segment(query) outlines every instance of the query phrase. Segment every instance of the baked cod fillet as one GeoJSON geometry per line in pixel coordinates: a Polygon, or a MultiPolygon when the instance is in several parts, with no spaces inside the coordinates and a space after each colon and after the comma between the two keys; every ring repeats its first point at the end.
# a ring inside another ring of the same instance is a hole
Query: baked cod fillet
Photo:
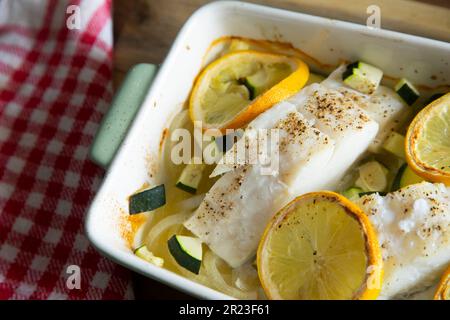
{"type": "Polygon", "coordinates": [[[348,169],[367,149],[373,142],[379,127],[376,121],[370,118],[365,110],[367,107],[367,102],[362,99],[355,99],[356,93],[345,90],[341,91],[329,89],[321,84],[312,84],[288,100],[297,106],[297,110],[309,120],[313,125],[326,134],[335,142],[335,149],[326,170],[326,184],[321,183],[320,188],[325,189],[334,190],[348,169]]]}
{"type": "MultiPolygon", "coordinates": [[[[252,257],[255,253],[261,236],[268,221],[291,197],[290,187],[280,178],[281,173],[286,172],[287,166],[282,164],[281,165],[279,174],[261,174],[262,165],[244,164],[238,165],[235,169],[224,174],[211,188],[194,214],[184,225],[210,247],[213,251],[227,262],[231,267],[238,267],[252,257]]],[[[293,109],[277,122],[275,126],[281,129],[280,136],[280,144],[284,145],[280,150],[280,162],[286,161],[296,166],[298,175],[304,177],[305,181],[311,179],[314,172],[321,172],[324,164],[328,163],[334,148],[328,137],[310,125],[304,117],[293,109]],[[296,153],[288,152],[296,146],[296,153]]]]}
{"type": "Polygon", "coordinates": [[[435,184],[424,182],[419,184],[411,185],[383,197],[377,194],[365,196],[358,200],[358,205],[363,209],[370,219],[377,232],[382,252],[384,264],[384,279],[380,295],[381,299],[400,298],[404,295],[423,291],[434,284],[440,277],[445,269],[450,263],[450,189],[442,184],[435,184]]]}
{"type": "Polygon", "coordinates": [[[379,85],[376,91],[371,95],[363,94],[350,88],[345,85],[342,79],[342,75],[346,69],[346,65],[341,65],[328,76],[321,84],[325,87],[348,93],[347,95],[358,101],[363,109],[367,112],[371,119],[377,122],[379,126],[378,134],[369,147],[369,151],[374,152],[378,152],[382,146],[383,143],[391,132],[396,130],[402,126],[411,114],[411,108],[407,106],[395,91],[383,85],[379,85]]]}
{"type": "Polygon", "coordinates": [[[191,218],[184,225],[204,242],[232,267],[238,267],[254,256],[261,236],[270,218],[281,208],[296,196],[310,191],[327,188],[334,189],[337,182],[368,147],[376,136],[378,129],[377,123],[369,118],[359,104],[345,94],[318,84],[314,84],[306,88],[294,97],[277,105],[260,115],[248,125],[244,135],[226,154],[224,158],[239,158],[239,150],[246,150],[245,145],[255,137],[254,129],[279,129],[279,170],[266,174],[260,174],[264,166],[260,164],[249,163],[245,160],[230,165],[226,160],[216,168],[219,173],[225,173],[213,186],[206,195],[204,200],[191,218]]]}

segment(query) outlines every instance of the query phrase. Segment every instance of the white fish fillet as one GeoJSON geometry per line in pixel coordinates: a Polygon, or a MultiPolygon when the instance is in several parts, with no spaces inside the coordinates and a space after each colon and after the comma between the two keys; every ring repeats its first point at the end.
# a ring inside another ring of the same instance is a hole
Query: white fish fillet
{"type": "Polygon", "coordinates": [[[450,189],[441,184],[433,184],[424,182],[419,184],[409,186],[398,191],[389,194],[383,197],[377,194],[362,197],[358,202],[360,206],[366,213],[375,227],[382,250],[384,265],[384,278],[380,298],[385,299],[398,298],[404,295],[422,291],[435,284],[445,269],[450,263],[450,189]]]}
{"type": "Polygon", "coordinates": [[[365,101],[360,105],[369,115],[371,119],[376,121],[379,125],[379,131],[369,148],[369,151],[374,152],[378,152],[385,140],[391,132],[396,130],[401,127],[411,114],[411,108],[407,106],[394,90],[382,85],[381,84],[373,94],[369,96],[358,92],[348,87],[346,87],[342,80],[342,75],[346,68],[343,64],[330,74],[328,78],[324,80],[321,84],[326,87],[335,89],[342,92],[346,91],[349,95],[353,95],[353,98],[365,101]]]}
{"type": "MultiPolygon", "coordinates": [[[[228,172],[218,180],[207,194],[203,202],[191,218],[184,225],[201,239],[218,255],[235,268],[254,256],[262,233],[269,220],[277,211],[294,197],[307,192],[327,188],[333,189],[338,181],[348,169],[367,148],[375,137],[378,129],[377,123],[369,118],[364,110],[344,93],[324,87],[319,84],[313,84],[303,90],[290,100],[280,103],[259,116],[249,124],[248,128],[280,128],[280,169],[278,173],[268,176],[260,175],[261,165],[248,165],[244,162],[238,166],[223,164],[216,169],[221,173],[228,172]]],[[[246,143],[244,138],[251,135],[246,133],[224,157],[234,156],[241,145],[246,143]]]]}
{"type": "Polygon", "coordinates": [[[378,131],[378,124],[370,118],[364,110],[366,104],[361,100],[355,103],[354,94],[346,91],[339,92],[335,90],[331,90],[320,84],[312,84],[290,99],[288,100],[298,106],[298,111],[308,119],[321,131],[327,134],[336,144],[333,156],[326,171],[327,177],[327,184],[320,185],[322,189],[334,189],[350,166],[366,151],[373,141],[378,131]]]}
{"type": "MultiPolygon", "coordinates": [[[[261,175],[261,165],[242,165],[232,171],[225,173],[213,186],[206,195],[204,200],[192,217],[184,225],[201,239],[218,255],[234,267],[240,266],[254,255],[260,238],[269,219],[291,199],[291,191],[288,182],[289,168],[296,169],[297,177],[301,177],[306,181],[314,181],[314,173],[323,171],[323,166],[328,163],[334,149],[333,145],[328,137],[312,127],[300,113],[296,112],[294,108],[274,125],[280,128],[280,144],[285,144],[280,149],[280,159],[282,164],[278,175],[261,175]]],[[[309,191],[306,183],[299,187],[303,192],[309,191]]]]}

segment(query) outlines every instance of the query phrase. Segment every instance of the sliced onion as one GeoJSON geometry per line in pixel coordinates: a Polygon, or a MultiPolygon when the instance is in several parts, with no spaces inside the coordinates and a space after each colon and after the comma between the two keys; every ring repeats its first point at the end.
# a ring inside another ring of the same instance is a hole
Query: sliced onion
{"type": "Polygon", "coordinates": [[[205,196],[205,193],[190,197],[177,203],[176,206],[178,208],[181,210],[185,211],[189,211],[197,209],[199,207],[205,196]]]}
{"type": "Polygon", "coordinates": [[[212,282],[211,286],[224,293],[240,299],[256,299],[256,292],[246,292],[238,289],[227,284],[217,266],[218,256],[212,252],[208,250],[204,255],[203,260],[203,266],[205,267],[209,277],[212,282]]]}
{"type": "Polygon", "coordinates": [[[245,291],[253,291],[258,289],[259,283],[258,275],[257,270],[253,267],[251,263],[247,263],[232,270],[232,280],[234,285],[239,289],[245,291]]]}
{"type": "MultiPolygon", "coordinates": [[[[221,261],[219,257],[209,250],[204,253],[202,267],[199,274],[197,275],[179,266],[170,254],[168,255],[177,269],[178,273],[191,280],[202,284],[239,299],[257,299],[257,294],[256,290],[250,291],[240,289],[228,284],[224,277],[225,275],[219,270],[218,265],[221,261]]],[[[183,223],[189,218],[193,211],[183,211],[183,212],[168,216],[157,223],[149,230],[147,242],[151,246],[161,239],[162,233],[173,227],[177,226],[181,228],[183,223]]]]}
{"type": "Polygon", "coordinates": [[[178,264],[173,257],[169,254],[170,258],[169,258],[176,267],[179,274],[190,280],[197,282],[206,286],[211,287],[210,283],[211,283],[209,276],[206,269],[204,268],[200,268],[200,271],[198,275],[187,270],[178,264]]]}
{"type": "Polygon", "coordinates": [[[178,178],[183,166],[179,164],[175,164],[172,160],[171,153],[175,145],[180,142],[176,141],[172,141],[171,137],[173,132],[177,129],[183,128],[188,130],[192,130],[192,124],[190,121],[188,109],[184,109],[177,113],[170,124],[167,137],[164,143],[164,149],[163,164],[164,162],[163,171],[163,175],[166,179],[166,182],[174,180],[178,178]]]}
{"type": "Polygon", "coordinates": [[[190,212],[185,212],[179,213],[166,217],[160,221],[154,226],[150,230],[148,234],[147,243],[151,245],[155,242],[158,237],[167,229],[176,225],[180,225],[181,228],[182,223],[188,219],[188,217],[193,213],[189,211],[190,212]]]}
{"type": "Polygon", "coordinates": [[[188,109],[183,109],[174,117],[169,127],[169,131],[170,133],[174,131],[176,129],[185,127],[185,126],[188,122],[190,120],[189,116],[189,112],[188,109]]]}
{"type": "Polygon", "coordinates": [[[145,215],[146,219],[145,223],[142,224],[135,233],[134,235],[133,242],[133,248],[136,248],[144,243],[146,235],[148,234],[147,229],[148,231],[148,226],[151,224],[154,217],[152,213],[147,212],[141,214],[145,215]]]}

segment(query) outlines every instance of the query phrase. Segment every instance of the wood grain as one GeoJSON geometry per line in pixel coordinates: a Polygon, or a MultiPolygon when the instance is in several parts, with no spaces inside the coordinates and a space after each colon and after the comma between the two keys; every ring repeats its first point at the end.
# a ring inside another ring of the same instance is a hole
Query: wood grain
{"type": "MultiPolygon", "coordinates": [[[[119,84],[125,72],[133,65],[140,62],[161,63],[166,55],[177,33],[184,23],[193,12],[201,6],[212,1],[204,0],[136,0],[132,1],[122,0],[114,0],[114,28],[115,50],[114,64],[115,76],[115,85],[119,84]]],[[[261,4],[338,19],[364,24],[367,18],[366,9],[369,4],[378,4],[381,9],[381,20],[382,28],[396,30],[450,42],[450,0],[431,0],[425,1],[440,5],[440,7],[422,2],[406,0],[267,0],[250,0],[249,2],[261,4]]]]}
{"type": "MultiPolygon", "coordinates": [[[[145,62],[158,64],[164,60],[177,33],[189,16],[197,9],[210,1],[206,0],[114,0],[114,39],[115,43],[114,60],[114,83],[117,88],[130,67],[137,63],[145,62]]],[[[405,0],[256,0],[251,2],[322,16],[364,24],[367,18],[366,11],[367,6],[373,4],[379,5],[381,9],[381,28],[395,30],[450,42],[450,0],[409,1],[405,0]]],[[[136,299],[190,299],[191,297],[150,279],[134,274],[134,285],[136,299]]]]}

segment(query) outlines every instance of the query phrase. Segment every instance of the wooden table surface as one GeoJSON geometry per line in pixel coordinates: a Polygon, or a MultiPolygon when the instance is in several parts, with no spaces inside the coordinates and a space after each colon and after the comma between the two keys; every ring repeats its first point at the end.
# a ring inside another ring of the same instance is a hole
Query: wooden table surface
{"type": "MultiPolygon", "coordinates": [[[[114,39],[115,43],[114,62],[114,83],[117,88],[130,67],[137,63],[145,62],[158,64],[164,60],[176,35],[186,20],[197,8],[210,1],[202,0],[114,0],[114,39]]],[[[366,9],[370,4],[377,4],[381,9],[381,28],[389,29],[450,42],[450,0],[428,0],[422,1],[400,0],[257,0],[251,2],[322,16],[364,24],[367,18],[366,9]]],[[[186,295],[157,282],[135,274],[134,279],[135,294],[137,299],[193,299],[186,295]]]]}

